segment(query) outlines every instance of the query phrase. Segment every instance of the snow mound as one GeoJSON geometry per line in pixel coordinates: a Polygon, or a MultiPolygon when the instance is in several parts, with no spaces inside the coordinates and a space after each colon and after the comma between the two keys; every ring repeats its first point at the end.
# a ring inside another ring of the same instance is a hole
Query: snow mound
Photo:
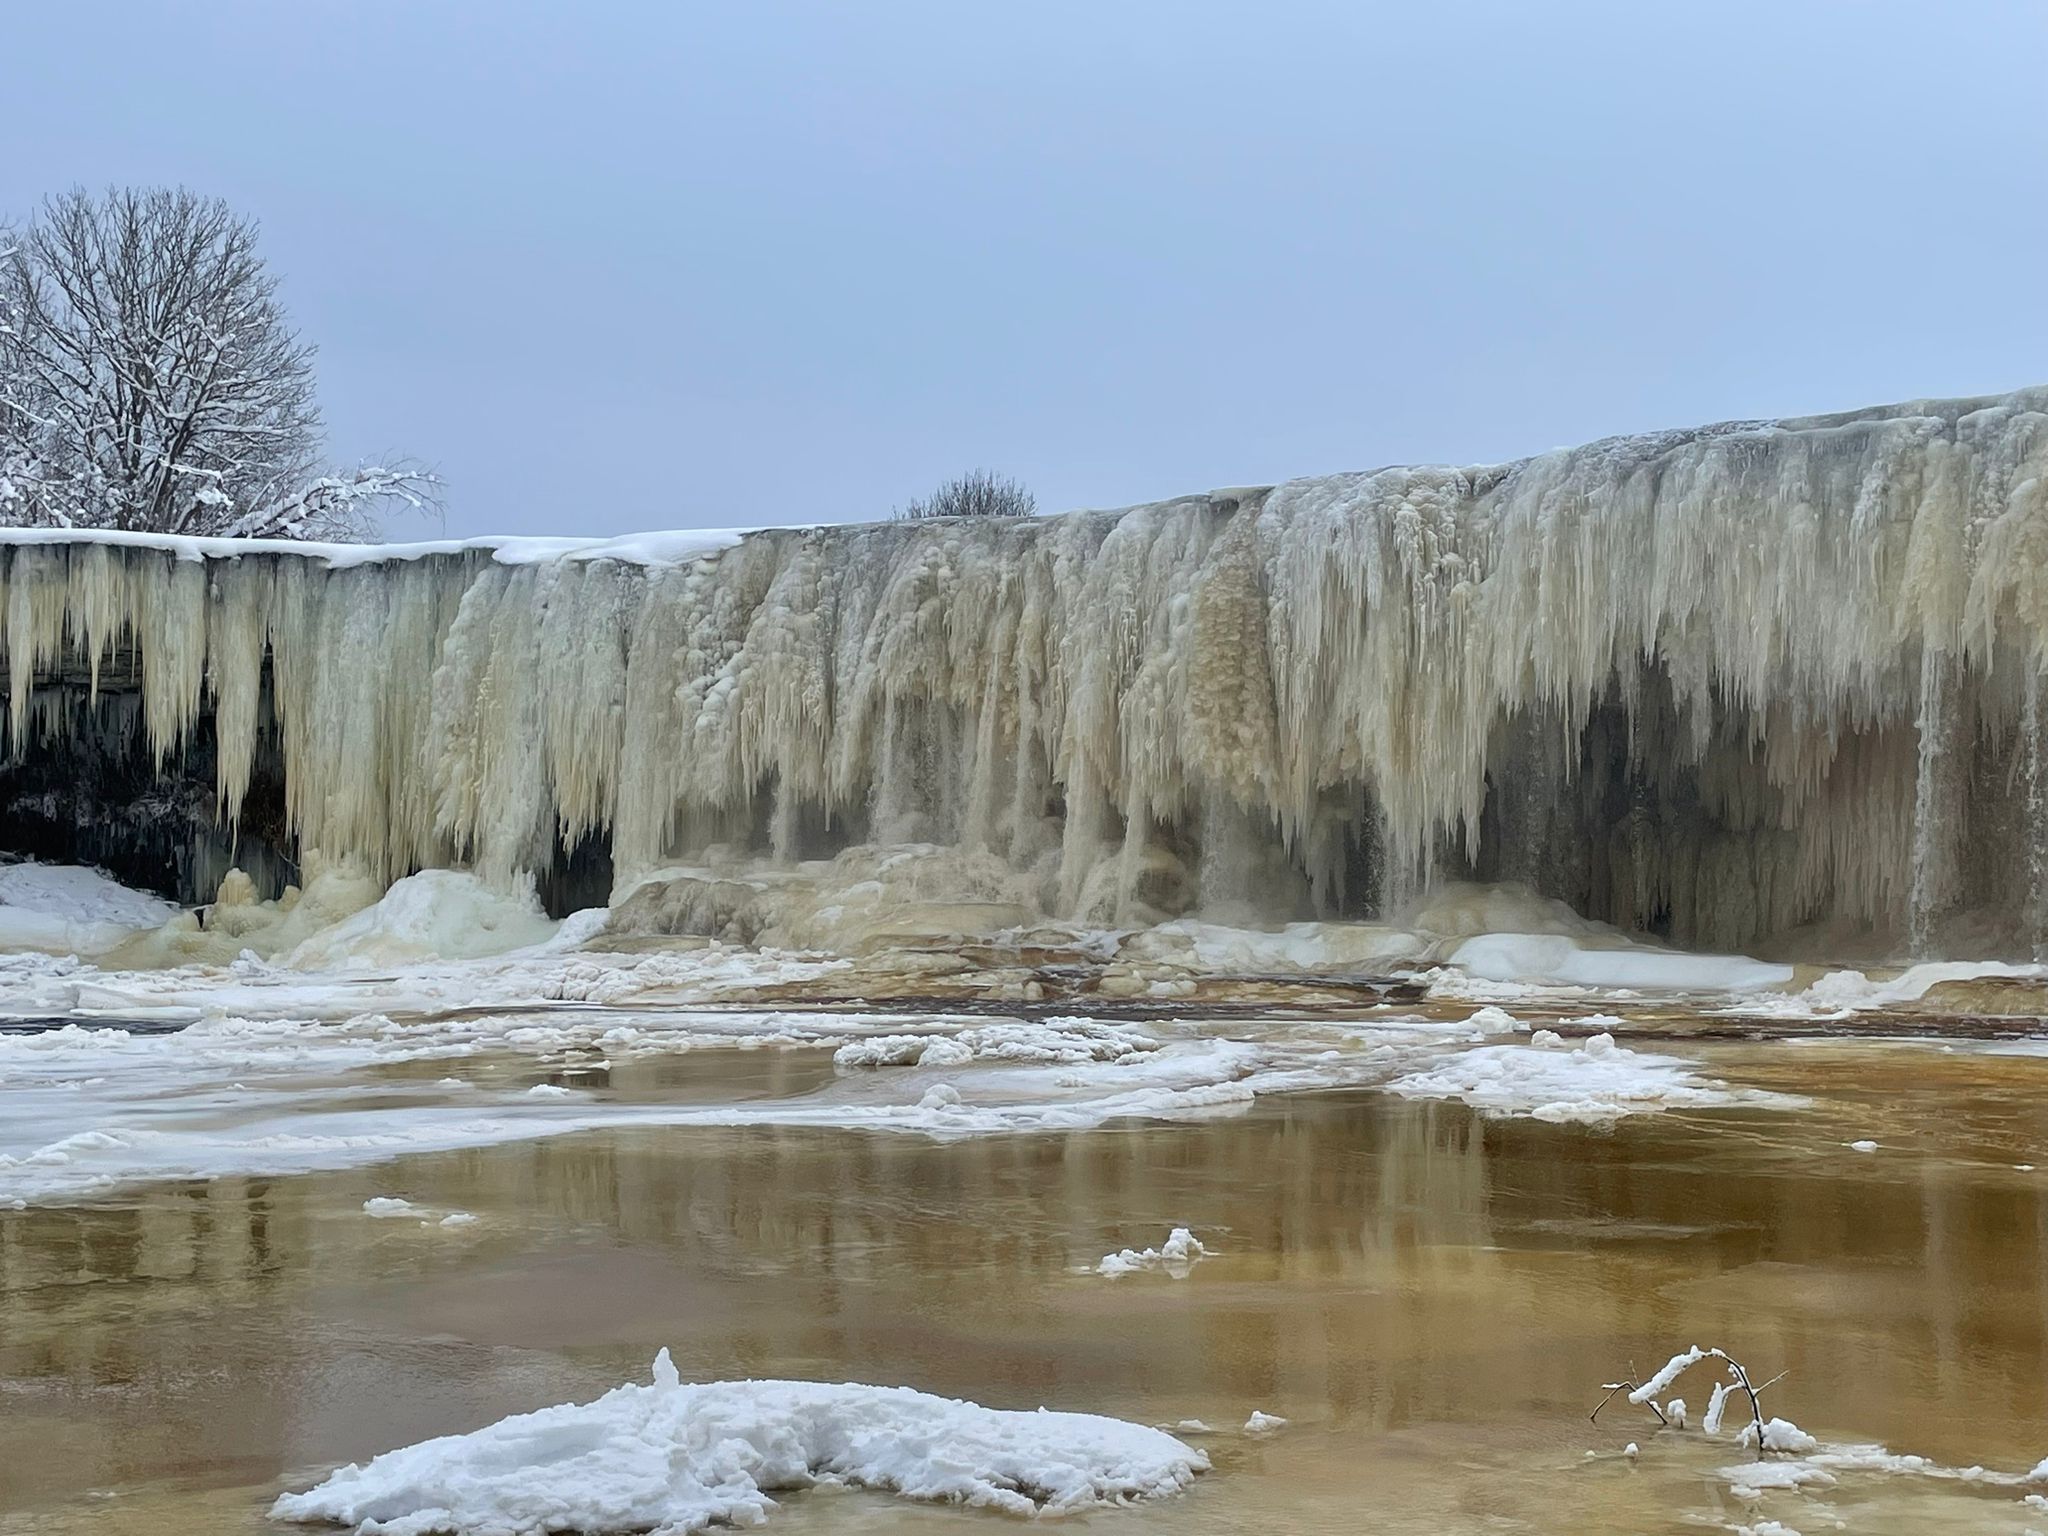
{"type": "Polygon", "coordinates": [[[731,1382],[684,1386],[665,1349],[655,1359],[651,1385],[624,1385],[587,1404],[558,1406],[508,1418],[474,1433],[428,1440],[341,1469],[309,1492],[281,1496],[270,1512],[275,1519],[352,1525],[367,1536],[424,1536],[433,1532],[534,1536],[549,1533],[700,1532],[715,1524],[757,1525],[776,1508],[772,1493],[826,1482],[1031,1516],[1178,1493],[1209,1465],[1206,1457],[1163,1431],[1085,1414],[995,1410],[902,1388],[781,1381],[731,1382]]]}
{"type": "Polygon", "coordinates": [[[136,930],[158,927],[178,911],[176,906],[155,895],[125,887],[101,871],[86,866],[52,865],[28,861],[0,864],[0,951],[35,950],[93,955],[110,948],[136,930]]]}
{"type": "Polygon", "coordinates": [[[20,862],[0,865],[0,905],[77,922],[108,923],[130,928],[157,926],[178,908],[155,894],[128,888],[98,869],[81,866],[20,862]]]}
{"type": "Polygon", "coordinates": [[[1697,1075],[1693,1064],[1681,1058],[1628,1050],[1603,1033],[1593,1036],[1574,1049],[1561,1049],[1563,1041],[1540,1030],[1529,1043],[1475,1048],[1429,1069],[1401,1077],[1388,1084],[1390,1091],[1411,1098],[1456,1099],[1489,1114],[1532,1117],[1544,1121],[1605,1124],[1629,1115],[1670,1109],[1742,1106],[1788,1108],[1802,1102],[1785,1096],[1735,1088],[1697,1075]]]}
{"type": "Polygon", "coordinates": [[[1176,1279],[1185,1278],[1195,1263],[1207,1255],[1206,1247],[1185,1227],[1175,1227],[1162,1247],[1139,1251],[1127,1248],[1104,1257],[1095,1268],[1095,1273],[1110,1277],[1150,1271],[1162,1271],[1176,1279]]]}
{"type": "Polygon", "coordinates": [[[282,963],[295,969],[329,969],[400,964],[423,959],[475,959],[548,943],[560,925],[545,916],[530,885],[510,896],[489,889],[473,875],[447,870],[427,870],[396,881],[379,900],[303,940],[282,957],[282,963]]]}

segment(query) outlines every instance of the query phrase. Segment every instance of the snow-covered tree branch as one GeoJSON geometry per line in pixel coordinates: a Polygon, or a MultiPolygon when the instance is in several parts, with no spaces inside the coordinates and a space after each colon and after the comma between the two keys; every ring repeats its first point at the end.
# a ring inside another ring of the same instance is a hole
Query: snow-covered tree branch
{"type": "Polygon", "coordinates": [[[437,477],[409,463],[331,469],[322,460],[323,430],[314,390],[313,348],[294,333],[277,299],[277,283],[255,250],[256,228],[222,203],[179,189],[126,189],[95,198],[79,190],[49,200],[39,217],[19,231],[0,230],[0,525],[97,527],[182,534],[321,539],[365,538],[382,506],[432,507],[438,492],[437,477]]]}

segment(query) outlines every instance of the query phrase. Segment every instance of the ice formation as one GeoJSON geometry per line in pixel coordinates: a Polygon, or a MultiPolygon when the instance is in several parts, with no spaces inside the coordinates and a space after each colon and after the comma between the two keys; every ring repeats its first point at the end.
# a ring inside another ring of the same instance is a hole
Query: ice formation
{"type": "Polygon", "coordinates": [[[508,1418],[474,1433],[429,1440],[341,1469],[309,1492],[282,1496],[271,1511],[275,1519],[348,1525],[369,1536],[425,1536],[429,1531],[524,1536],[575,1530],[591,1536],[657,1530],[679,1536],[713,1527],[760,1525],[777,1508],[774,1493],[837,1484],[1030,1516],[1177,1494],[1209,1466],[1207,1457],[1160,1430],[1082,1413],[999,1411],[902,1388],[757,1380],[684,1386],[665,1348],[655,1359],[651,1385],[625,1385],[588,1404],[558,1406],[508,1418]]]}
{"type": "Polygon", "coordinates": [[[1207,1249],[1186,1227],[1174,1227],[1161,1247],[1138,1250],[1126,1248],[1101,1258],[1093,1273],[1112,1278],[1143,1272],[1163,1272],[1175,1279],[1186,1278],[1196,1263],[1209,1254],[1207,1249]]]}
{"type": "Polygon", "coordinates": [[[1700,1076],[1685,1058],[1628,1050],[1602,1032],[1571,1048],[1552,1031],[1538,1030],[1527,1044],[1488,1046],[1457,1052],[1439,1065],[1397,1078],[1388,1085],[1391,1092],[1409,1098],[1456,1099],[1492,1116],[1525,1116],[1549,1122],[1606,1125],[1629,1116],[1676,1108],[1791,1107],[1803,1101],[1758,1090],[1737,1088],[1700,1076]]]}
{"type": "Polygon", "coordinates": [[[1487,468],[1394,468],[1062,517],[762,531],[744,538],[514,552],[459,547],[363,556],[68,536],[0,540],[0,634],[15,771],[88,743],[205,776],[230,851],[193,865],[202,897],[224,859],[317,848],[386,880],[424,868],[468,867],[497,887],[603,847],[622,883],[682,860],[782,865],[862,845],[932,844],[956,852],[949,898],[1122,926],[1186,915],[1387,915],[1435,877],[1526,881],[1584,914],[1690,946],[1731,949],[1808,924],[1853,925],[1926,950],[1965,905],[2010,915],[1989,947],[2030,953],[2048,907],[2048,791],[2040,696],[2048,643],[2048,388],[1628,438],[1487,468]]]}

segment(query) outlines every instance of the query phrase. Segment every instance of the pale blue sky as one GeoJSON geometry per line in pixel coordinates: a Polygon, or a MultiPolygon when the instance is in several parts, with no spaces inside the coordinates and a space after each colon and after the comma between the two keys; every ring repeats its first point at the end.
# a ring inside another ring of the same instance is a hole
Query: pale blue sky
{"type": "Polygon", "coordinates": [[[69,0],[9,8],[0,127],[0,208],[17,213],[71,183],[182,182],[258,216],[295,320],[320,347],[323,394],[337,456],[408,450],[446,473],[451,532],[574,532],[875,517],[953,471],[986,464],[1024,478],[1050,510],[1407,460],[1489,461],[1612,432],[2048,382],[2048,5],[2038,0],[1205,6],[1161,3],[589,4],[69,0]]]}

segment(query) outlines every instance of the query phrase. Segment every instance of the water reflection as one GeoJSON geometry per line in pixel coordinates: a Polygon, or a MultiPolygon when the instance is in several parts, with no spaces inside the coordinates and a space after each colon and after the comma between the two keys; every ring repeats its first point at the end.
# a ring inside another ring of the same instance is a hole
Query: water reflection
{"type": "MultiPolygon", "coordinates": [[[[1237,1423],[1255,1406],[1295,1419],[1295,1439],[1257,1455],[1226,1447],[1249,1479],[1282,1465],[1297,1497],[1390,1476],[1389,1455],[1456,1480],[1504,1442],[1563,1464],[1617,1436],[1584,1424],[1595,1383],[1694,1341],[1724,1344],[1764,1371],[1790,1370],[1783,1405],[1811,1429],[1964,1461],[2032,1465],[2048,1406],[2048,1184],[1927,1149],[1906,1159],[1845,1155],[1830,1120],[1738,1115],[1648,1119],[1606,1134],[1526,1122],[1484,1122],[1459,1108],[1338,1094],[1269,1103],[1240,1119],[955,1143],[788,1128],[642,1130],[500,1146],[342,1175],[216,1183],[151,1194],[118,1208],[0,1214],[0,1509],[140,1483],[180,1490],[216,1513],[181,1527],[174,1497],[155,1529],[217,1529],[218,1488],[258,1485],[636,1376],[663,1343],[689,1376],[792,1374],[906,1383],[1004,1406],[1054,1404],[1139,1418],[1237,1423]],[[1110,1249],[1157,1242],[1174,1223],[1194,1226],[1217,1253],[1185,1281],[1076,1274],[1110,1249]],[[371,1193],[482,1216],[462,1231],[363,1217],[371,1193]]],[[[1946,1085],[1949,1125],[2011,1120],[2017,1088],[1965,1078],[1946,1085]]],[[[1220,1493],[1183,1513],[1232,1508],[1220,1493]]]]}

